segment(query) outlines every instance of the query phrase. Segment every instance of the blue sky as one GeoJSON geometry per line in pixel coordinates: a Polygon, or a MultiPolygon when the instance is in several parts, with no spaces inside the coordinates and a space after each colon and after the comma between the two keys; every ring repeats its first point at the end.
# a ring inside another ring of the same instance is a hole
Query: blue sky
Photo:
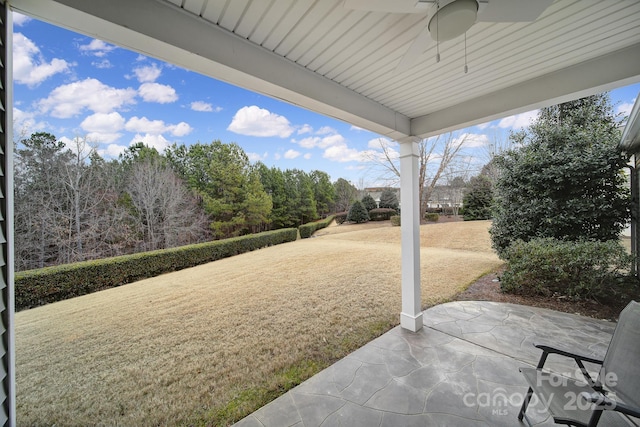
{"type": "MultiPolygon", "coordinates": [[[[87,138],[104,158],[115,158],[132,143],[141,141],[162,151],[174,142],[179,144],[206,143],[216,140],[238,143],[252,159],[283,169],[324,170],[334,181],[342,177],[357,185],[376,185],[381,174],[365,160],[373,157],[379,149],[379,135],[350,125],[198,74],[37,20],[14,14],[14,134],[16,139],[27,137],[33,132],[46,131],[69,144],[75,138],[87,138]]],[[[467,136],[465,155],[480,164],[486,162],[487,146],[497,140],[505,141],[510,130],[527,126],[537,114],[533,111],[462,130],[458,134],[467,136]]],[[[640,90],[640,83],[611,91],[611,98],[617,112],[628,113],[640,90]]]]}

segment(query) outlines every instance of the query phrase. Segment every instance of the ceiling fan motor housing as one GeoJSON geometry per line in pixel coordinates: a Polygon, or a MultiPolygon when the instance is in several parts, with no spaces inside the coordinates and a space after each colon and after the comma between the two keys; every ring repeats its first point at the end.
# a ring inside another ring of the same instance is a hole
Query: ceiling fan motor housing
{"type": "Polygon", "coordinates": [[[476,22],[478,9],[478,4],[477,0],[454,0],[438,8],[429,22],[428,29],[433,39],[439,41],[447,41],[463,34],[476,22]]]}

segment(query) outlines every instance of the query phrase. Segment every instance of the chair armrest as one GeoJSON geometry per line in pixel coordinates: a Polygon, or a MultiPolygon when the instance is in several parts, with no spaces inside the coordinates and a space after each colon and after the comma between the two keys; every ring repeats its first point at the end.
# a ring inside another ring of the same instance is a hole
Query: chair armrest
{"type": "Polygon", "coordinates": [[[535,347],[541,349],[543,352],[537,365],[536,369],[540,370],[543,368],[549,354],[557,354],[574,359],[588,384],[597,391],[602,391],[602,387],[590,374],[582,362],[587,362],[601,365],[603,364],[603,360],[585,356],[574,353],[567,350],[557,348],[542,344],[534,344],[535,347]]]}
{"type": "Polygon", "coordinates": [[[640,408],[636,408],[615,400],[599,392],[580,392],[579,397],[589,402],[594,403],[600,409],[609,410],[613,410],[633,417],[640,418],[640,408]]]}
{"type": "Polygon", "coordinates": [[[547,345],[534,343],[534,346],[542,350],[543,354],[557,354],[571,358],[577,361],[579,360],[597,364],[603,364],[603,360],[585,356],[575,353],[573,353],[567,350],[561,349],[547,345]]]}

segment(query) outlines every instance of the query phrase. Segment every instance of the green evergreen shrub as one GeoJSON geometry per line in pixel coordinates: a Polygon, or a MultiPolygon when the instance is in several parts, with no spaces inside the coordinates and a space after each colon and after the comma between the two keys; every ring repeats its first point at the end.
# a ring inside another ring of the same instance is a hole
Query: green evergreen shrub
{"type": "Polygon", "coordinates": [[[391,225],[394,226],[400,226],[401,224],[401,217],[400,215],[390,216],[391,225]]]}
{"type": "Polygon", "coordinates": [[[382,221],[389,220],[391,216],[397,215],[396,210],[388,208],[377,208],[370,211],[369,210],[369,214],[370,220],[375,221],[382,221]]]}
{"type": "Polygon", "coordinates": [[[377,204],[373,198],[369,193],[362,198],[362,202],[365,207],[369,212],[372,210],[377,208],[377,204]]]}
{"type": "Polygon", "coordinates": [[[520,240],[515,242],[506,249],[507,268],[501,277],[501,289],[506,292],[525,295],[541,295],[548,296],[556,294],[576,298],[596,298],[618,292],[632,279],[629,274],[632,258],[618,241],[563,241],[552,238],[537,238],[526,242],[520,240]]]}
{"type": "Polygon", "coordinates": [[[347,217],[347,221],[358,223],[362,223],[366,222],[370,220],[368,212],[364,206],[361,201],[355,201],[351,206],[347,217]]]}
{"type": "Polygon", "coordinates": [[[390,189],[386,189],[381,193],[379,205],[379,208],[388,208],[398,210],[399,204],[395,191],[390,189]]]}
{"type": "Polygon", "coordinates": [[[465,192],[463,200],[464,210],[463,216],[465,221],[472,220],[483,220],[490,219],[492,215],[493,193],[492,184],[488,177],[481,175],[471,178],[468,191],[465,192]]]}
{"type": "Polygon", "coordinates": [[[439,214],[437,213],[426,213],[425,216],[425,220],[429,222],[437,222],[439,219],[439,214]]]}

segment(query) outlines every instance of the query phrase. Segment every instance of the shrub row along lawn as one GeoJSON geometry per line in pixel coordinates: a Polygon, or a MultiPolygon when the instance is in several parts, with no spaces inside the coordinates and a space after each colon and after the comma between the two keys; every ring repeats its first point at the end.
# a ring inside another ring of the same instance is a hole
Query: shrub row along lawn
{"type": "Polygon", "coordinates": [[[15,273],[15,293],[16,309],[20,310],[66,299],[118,286],[165,273],[175,271],[266,247],[296,240],[298,233],[297,229],[289,228],[198,244],[102,259],[80,262],[15,273]]]}
{"type": "MultiPolygon", "coordinates": [[[[274,246],[95,293],[16,313],[17,391],[18,425],[226,425],[235,421],[397,324],[400,310],[400,228],[388,227],[321,236],[274,246]]],[[[463,222],[422,226],[422,302],[425,306],[448,300],[480,276],[502,264],[491,250],[486,222],[463,222]]]]}

